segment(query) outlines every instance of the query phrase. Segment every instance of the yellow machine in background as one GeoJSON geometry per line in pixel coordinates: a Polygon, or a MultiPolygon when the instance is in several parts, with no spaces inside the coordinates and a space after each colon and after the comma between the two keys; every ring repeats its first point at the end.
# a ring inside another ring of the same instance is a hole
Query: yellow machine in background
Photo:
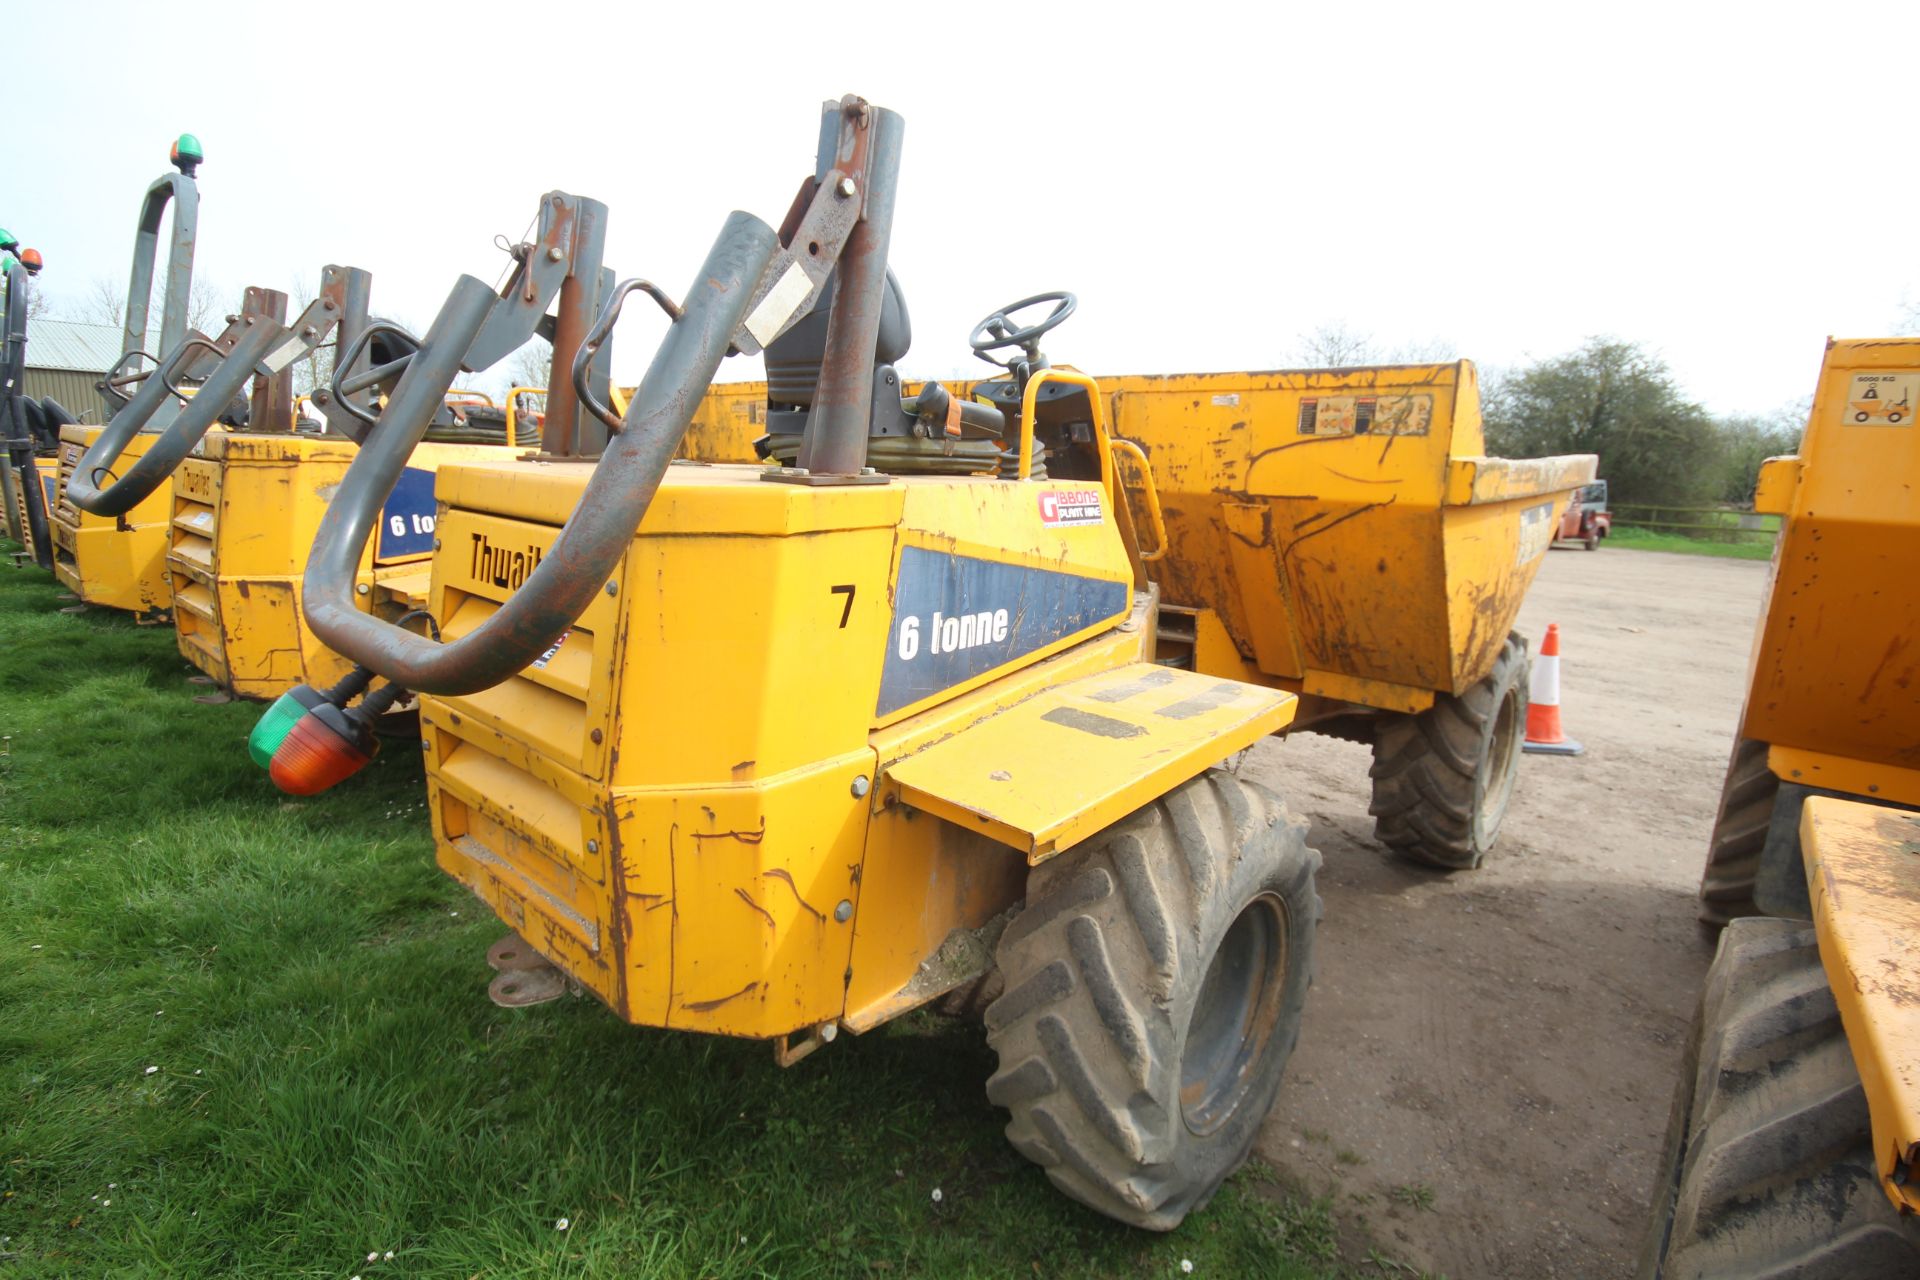
{"type": "Polygon", "coordinates": [[[1642,1273],[1662,1277],[1830,1276],[1866,1280],[1920,1276],[1920,967],[1912,947],[1920,931],[1920,497],[1920,437],[1910,417],[1860,409],[1920,401],[1920,339],[1830,342],[1799,455],[1766,462],[1754,506],[1783,518],[1743,710],[1701,892],[1703,920],[1725,924],[1676,1098],[1642,1273]]]}
{"type": "MultiPolygon", "coordinates": [[[[299,682],[329,685],[345,676],[352,666],[324,647],[306,626],[300,610],[300,585],[307,553],[324,510],[357,450],[347,438],[215,431],[177,469],[171,489],[170,542],[166,562],[180,653],[223,688],[245,698],[273,698],[299,682]]],[[[418,448],[367,549],[356,590],[365,607],[392,618],[425,606],[435,532],[433,473],[445,463],[509,456],[522,450],[491,446],[426,443],[418,448]]]]}
{"type": "MultiPolygon", "coordinates": [[[[36,457],[35,462],[35,472],[40,480],[51,527],[51,515],[57,496],[58,458],[36,457]]],[[[24,486],[27,482],[22,470],[9,468],[10,483],[14,486],[16,504],[24,504],[26,500],[24,486]]],[[[23,555],[29,559],[38,559],[30,530],[22,522],[23,555]]]]}
{"type": "MultiPolygon", "coordinates": [[[[71,423],[61,428],[56,497],[50,519],[57,579],[84,604],[132,612],[143,621],[161,622],[173,605],[166,565],[171,497],[164,485],[122,516],[97,516],[80,510],[66,499],[67,483],[80,460],[105,428],[71,423]]],[[[135,462],[158,436],[143,434],[131,440],[122,456],[124,463],[135,462]]]]}

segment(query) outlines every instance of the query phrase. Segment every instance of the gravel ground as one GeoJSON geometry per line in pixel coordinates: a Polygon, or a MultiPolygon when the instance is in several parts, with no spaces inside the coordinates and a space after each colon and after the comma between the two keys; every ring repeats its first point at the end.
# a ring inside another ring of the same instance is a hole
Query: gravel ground
{"type": "Polygon", "coordinates": [[[1631,1274],[1677,1067],[1714,940],[1694,921],[1694,895],[1745,684],[1748,650],[1766,579],[1765,563],[1606,549],[1552,551],[1521,613],[1520,627],[1537,645],[1549,621],[1560,624],[1563,648],[1562,701],[1567,733],[1588,747],[1581,758],[1527,756],[1499,844],[1481,870],[1446,875],[1396,861],[1370,838],[1366,747],[1310,735],[1262,744],[1244,765],[1248,776],[1272,786],[1313,823],[1312,841],[1325,855],[1318,976],[1287,1082],[1260,1144],[1261,1155],[1307,1190],[1335,1197],[1350,1261],[1365,1262],[1369,1246],[1398,1261],[1451,1277],[1611,1277],[1631,1274]]]}

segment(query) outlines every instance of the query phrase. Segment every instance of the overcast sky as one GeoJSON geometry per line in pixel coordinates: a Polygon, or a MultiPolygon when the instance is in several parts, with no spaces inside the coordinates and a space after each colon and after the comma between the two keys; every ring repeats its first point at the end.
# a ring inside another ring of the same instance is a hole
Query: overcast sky
{"type": "MultiPolygon", "coordinates": [[[[1304,333],[1336,322],[1390,347],[1441,342],[1493,369],[1560,353],[1599,333],[1645,343],[1667,359],[1689,393],[1717,412],[1769,412],[1810,394],[1826,335],[1881,336],[1920,299],[1920,3],[1471,5],[966,4],[941,17],[932,5],[561,5],[33,3],[9,6],[0,222],[46,255],[41,289],[73,311],[96,277],[125,283],[137,206],[178,131],[205,143],[198,275],[234,295],[246,283],[285,288],[330,261],[371,270],[376,310],[424,328],[460,272],[493,281],[504,263],[492,237],[521,235],[543,190],[565,188],[610,205],[609,264],[683,292],[728,209],[745,208],[776,224],[811,164],[819,101],[854,91],[908,119],[893,255],[915,322],[909,374],[963,370],[969,326],[998,305],[1044,289],[1076,290],[1081,310],[1047,345],[1052,358],[1104,373],[1285,367],[1304,333]]],[[[630,308],[615,345],[623,381],[642,368],[661,323],[630,308]]],[[[723,380],[756,376],[757,366],[731,361],[723,380]]]]}

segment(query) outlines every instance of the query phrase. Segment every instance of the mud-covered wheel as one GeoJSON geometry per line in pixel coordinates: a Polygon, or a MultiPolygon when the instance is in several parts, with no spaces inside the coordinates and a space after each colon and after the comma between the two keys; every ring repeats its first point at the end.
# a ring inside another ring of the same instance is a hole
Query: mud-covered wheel
{"type": "Polygon", "coordinates": [[[1818,954],[1813,927],[1798,921],[1749,919],[1734,921],[1722,935],[1676,1095],[1641,1273],[1662,1280],[1721,1280],[1790,1276],[1798,1280],[1887,1280],[1920,1276],[1920,1225],[1901,1217],[1878,1183],[1866,1100],[1818,954]]]}
{"type": "Polygon", "coordinates": [[[1767,765],[1768,744],[1742,738],[1735,743],[1725,779],[1700,890],[1699,920],[1711,925],[1725,925],[1732,919],[1760,914],[1755,901],[1756,881],[1780,784],[1767,765]]]}
{"type": "Polygon", "coordinates": [[[1433,706],[1418,714],[1384,718],[1375,736],[1370,814],[1376,818],[1375,838],[1404,857],[1448,870],[1478,867],[1495,842],[1510,801],[1519,767],[1527,714],[1530,658],[1525,640],[1516,633],[1508,637],[1490,673],[1461,695],[1437,694],[1433,706]]]}
{"type": "Polygon", "coordinates": [[[987,1097],[1011,1112],[1007,1138],[1067,1195],[1111,1217],[1138,1227],[1168,1231],[1207,1202],[1223,1180],[1244,1161],[1277,1094],[1310,983],[1319,903],[1313,884],[1320,857],[1305,844],[1306,825],[1270,793],[1218,768],[1196,778],[1084,844],[1034,869],[1025,909],[1008,927],[996,951],[1006,990],[986,1011],[987,1036],[1000,1061],[987,1097]]]}
{"type": "Polygon", "coordinates": [[[1595,532],[1586,536],[1583,541],[1584,546],[1587,551],[1592,552],[1597,551],[1600,545],[1601,539],[1600,535],[1595,532]]]}

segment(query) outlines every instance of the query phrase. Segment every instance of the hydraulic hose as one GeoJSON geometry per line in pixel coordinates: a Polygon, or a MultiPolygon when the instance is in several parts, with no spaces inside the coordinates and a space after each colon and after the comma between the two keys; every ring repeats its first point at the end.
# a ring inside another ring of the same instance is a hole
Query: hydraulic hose
{"type": "Polygon", "coordinates": [[[132,510],[174,472],[246,384],[277,338],[286,332],[284,326],[262,317],[252,317],[234,346],[164,432],[122,476],[101,488],[94,478],[109,474],[129,441],[140,432],[167,397],[175,393],[170,380],[196,347],[212,347],[205,339],[193,334],[163,359],[85,453],[67,483],[67,496],[78,509],[100,516],[120,516],[132,510]]]}
{"type": "Polygon", "coordinates": [[[735,212],[728,219],[687,296],[683,314],[671,325],[626,413],[622,429],[609,442],[576,508],[551,549],[525,583],[480,628],[444,645],[365,614],[354,603],[354,585],[363,550],[388,497],[497,299],[483,282],[462,276],[350,466],[321,523],[304,579],[304,612],[316,635],[334,651],[414,691],[448,696],[489,688],[524,668],[554,643],[600,592],[624,555],[779,246],[774,230],[750,214],[735,212]]]}

